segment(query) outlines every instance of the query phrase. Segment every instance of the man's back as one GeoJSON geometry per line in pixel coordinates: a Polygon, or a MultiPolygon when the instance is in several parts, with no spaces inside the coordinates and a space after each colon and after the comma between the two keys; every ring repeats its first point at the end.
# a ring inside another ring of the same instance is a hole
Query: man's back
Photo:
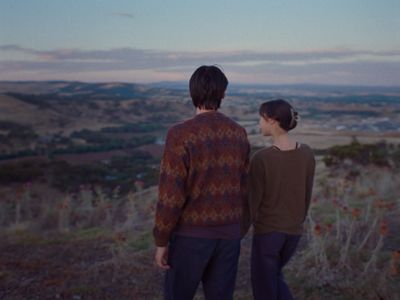
{"type": "Polygon", "coordinates": [[[191,119],[171,127],[168,132],[166,144],[160,172],[159,201],[156,219],[155,236],[162,244],[175,227],[195,226],[202,227],[235,224],[239,224],[242,212],[242,201],[249,150],[249,146],[245,130],[235,122],[217,111],[213,111],[199,114],[191,119]]]}

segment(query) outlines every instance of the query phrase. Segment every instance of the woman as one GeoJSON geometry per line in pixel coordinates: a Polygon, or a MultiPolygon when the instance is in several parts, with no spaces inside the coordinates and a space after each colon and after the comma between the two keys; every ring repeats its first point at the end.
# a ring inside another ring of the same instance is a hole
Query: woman
{"type": "Polygon", "coordinates": [[[282,269],[294,253],[302,233],[304,220],[305,220],[311,197],[315,165],[314,154],[308,145],[294,141],[287,133],[297,126],[298,114],[286,100],[279,99],[263,103],[259,109],[260,117],[260,128],[263,136],[272,136],[273,144],[256,152],[251,159],[248,186],[248,205],[245,209],[244,218],[244,232],[248,231],[249,225],[253,225],[253,237],[251,261],[251,279],[254,299],[293,299],[289,289],[284,280],[282,269]]]}

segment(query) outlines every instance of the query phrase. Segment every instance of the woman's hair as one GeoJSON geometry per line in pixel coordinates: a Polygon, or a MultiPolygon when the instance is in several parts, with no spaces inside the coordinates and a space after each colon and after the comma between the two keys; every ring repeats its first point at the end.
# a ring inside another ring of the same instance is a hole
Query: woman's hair
{"type": "Polygon", "coordinates": [[[278,99],[266,102],[260,105],[259,112],[260,116],[264,118],[271,118],[277,121],[282,129],[287,131],[291,130],[296,127],[298,119],[298,114],[288,102],[282,99],[278,99]]]}
{"type": "Polygon", "coordinates": [[[220,106],[220,104],[225,92],[228,85],[228,81],[226,77],[222,71],[216,66],[205,66],[203,65],[196,70],[191,77],[189,83],[190,93],[194,106],[199,108],[212,109],[217,110],[220,106]]]}

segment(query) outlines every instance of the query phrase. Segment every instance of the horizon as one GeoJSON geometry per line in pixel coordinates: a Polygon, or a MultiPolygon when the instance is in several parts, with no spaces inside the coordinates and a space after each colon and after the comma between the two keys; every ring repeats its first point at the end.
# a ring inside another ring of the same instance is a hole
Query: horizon
{"type": "MultiPolygon", "coordinates": [[[[328,87],[359,88],[366,88],[370,89],[374,88],[393,89],[400,89],[400,85],[379,85],[345,84],[315,83],[310,82],[288,83],[261,83],[243,82],[245,83],[237,82],[233,82],[229,81],[228,87],[236,87],[240,86],[247,87],[311,87],[323,87],[330,88],[328,87]]],[[[127,81],[93,81],[71,80],[56,79],[44,80],[1,80],[0,78],[0,83],[44,83],[69,83],[92,84],[126,84],[151,86],[158,85],[176,85],[183,86],[189,84],[189,80],[185,81],[184,80],[170,81],[139,82],[127,81]]]]}
{"type": "Polygon", "coordinates": [[[47,0],[26,3],[4,0],[0,4],[0,81],[57,80],[91,82],[133,82],[143,84],[165,81],[186,81],[198,66],[216,64],[220,65],[230,81],[239,84],[306,84],[372,86],[400,86],[400,38],[396,31],[400,26],[400,1],[390,0],[378,3],[374,0],[358,1],[337,0],[333,3],[311,0],[306,3],[290,0],[282,2],[268,2],[257,0],[244,4],[238,0],[215,2],[206,0],[201,3],[190,3],[179,1],[166,4],[160,0],[150,2],[121,0],[111,2],[97,0],[74,3],[57,0],[47,0]]]}

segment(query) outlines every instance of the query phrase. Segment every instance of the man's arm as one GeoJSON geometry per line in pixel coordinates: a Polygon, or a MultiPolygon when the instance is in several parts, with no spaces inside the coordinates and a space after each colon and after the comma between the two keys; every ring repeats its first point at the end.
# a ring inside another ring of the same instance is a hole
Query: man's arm
{"type": "Polygon", "coordinates": [[[243,238],[247,233],[250,227],[250,222],[251,224],[249,210],[248,196],[247,181],[248,181],[249,163],[250,147],[249,143],[247,143],[247,147],[245,160],[243,168],[243,171],[241,179],[241,184],[242,202],[242,206],[243,212],[242,210],[241,230],[241,234],[243,238]]]}
{"type": "Polygon", "coordinates": [[[177,128],[171,128],[167,134],[163,156],[160,168],[159,193],[159,197],[156,209],[155,220],[155,225],[153,231],[156,246],[161,247],[167,246],[170,236],[180,217],[186,198],[186,184],[188,169],[188,155],[176,129],[177,128]]]}

